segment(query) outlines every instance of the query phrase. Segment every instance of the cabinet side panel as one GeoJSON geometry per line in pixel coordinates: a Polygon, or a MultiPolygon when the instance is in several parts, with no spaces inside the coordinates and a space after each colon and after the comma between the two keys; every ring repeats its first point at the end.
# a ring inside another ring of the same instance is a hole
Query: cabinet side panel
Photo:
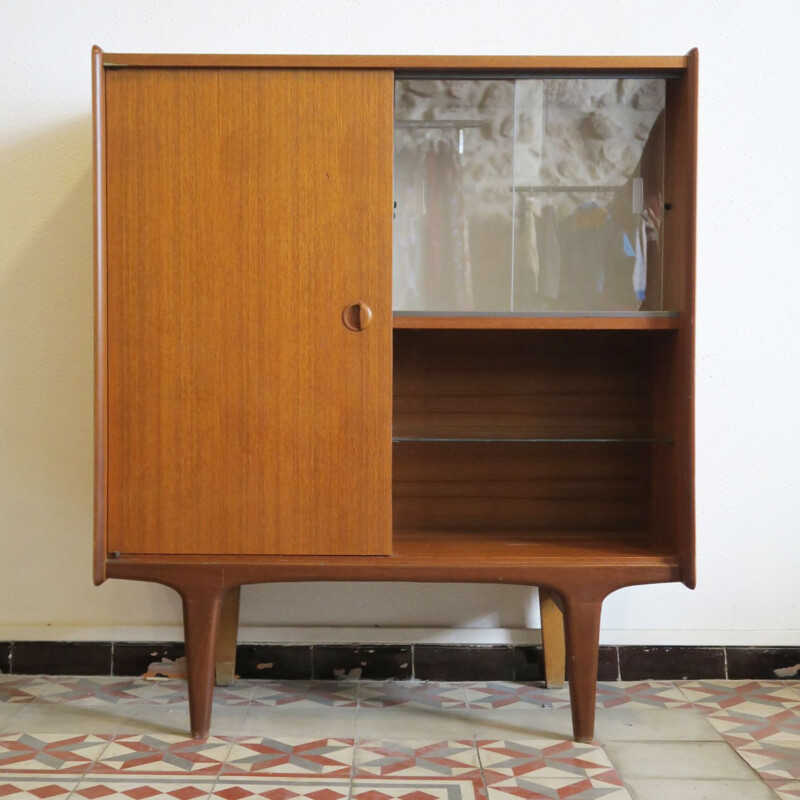
{"type": "Polygon", "coordinates": [[[107,475],[106,465],[107,437],[106,415],[107,409],[106,342],[106,285],[105,125],[105,74],[102,49],[94,47],[92,51],[93,151],[94,251],[94,322],[95,328],[94,351],[94,528],[93,575],[95,584],[101,584],[106,578],[105,566],[106,550],[106,497],[107,475]]]}
{"type": "Polygon", "coordinates": [[[131,553],[264,554],[388,554],[391,544],[391,324],[392,73],[385,71],[122,69],[107,74],[109,285],[109,549],[131,553]],[[341,322],[344,306],[362,300],[373,309],[373,323],[361,333],[350,332],[341,322]]]}
{"type": "Polygon", "coordinates": [[[674,435],[675,446],[662,449],[657,457],[654,472],[654,525],[658,538],[680,558],[683,582],[692,588],[695,584],[694,415],[696,218],[698,79],[698,52],[694,50],[688,54],[686,71],[680,79],[668,81],[665,166],[665,202],[670,207],[665,220],[665,304],[681,312],[681,322],[674,341],[666,342],[659,365],[661,389],[657,391],[656,424],[674,435]]]}

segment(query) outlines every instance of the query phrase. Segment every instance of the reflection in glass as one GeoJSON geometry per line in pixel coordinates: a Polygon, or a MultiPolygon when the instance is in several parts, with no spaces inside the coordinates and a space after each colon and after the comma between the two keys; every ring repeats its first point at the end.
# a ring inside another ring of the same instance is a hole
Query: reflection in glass
{"type": "Polygon", "coordinates": [[[489,80],[397,80],[395,102],[395,162],[394,309],[439,311],[508,310],[511,302],[513,222],[514,82],[489,80]]]}
{"type": "Polygon", "coordinates": [[[661,79],[550,79],[482,80],[409,79],[396,81],[394,297],[395,310],[453,312],[655,311],[661,309],[665,81],[661,79]]]}

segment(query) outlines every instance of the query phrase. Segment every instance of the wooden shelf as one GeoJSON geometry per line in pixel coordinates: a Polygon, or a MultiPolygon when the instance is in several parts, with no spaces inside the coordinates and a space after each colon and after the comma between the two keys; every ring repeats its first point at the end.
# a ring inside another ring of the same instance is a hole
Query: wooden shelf
{"type": "Polygon", "coordinates": [[[392,444],[429,443],[496,444],[673,444],[674,440],[667,436],[642,436],[638,437],[610,436],[528,436],[524,437],[498,434],[478,435],[441,433],[441,435],[431,434],[416,434],[394,435],[392,439],[392,444]]]}
{"type": "Polygon", "coordinates": [[[463,579],[481,580],[485,572],[487,578],[503,567],[529,569],[544,565],[638,567],[676,568],[677,561],[674,555],[653,549],[651,536],[645,531],[581,531],[493,530],[415,529],[395,531],[393,552],[387,556],[331,555],[266,555],[252,554],[230,555],[124,555],[108,561],[109,569],[135,564],[179,564],[258,565],[269,572],[271,568],[286,570],[285,580],[291,580],[293,567],[305,574],[310,570],[321,569],[320,574],[335,580],[345,576],[363,580],[374,574],[377,579],[409,579],[409,573],[419,575],[422,568],[447,574],[447,580],[458,580],[460,570],[465,573],[463,579]]]}
{"type": "Polygon", "coordinates": [[[592,561],[608,559],[629,561],[652,560],[662,563],[666,556],[653,552],[650,535],[642,531],[548,531],[526,530],[477,530],[419,529],[415,530],[399,530],[394,532],[394,558],[405,560],[420,558],[462,561],[473,560],[488,561],[513,559],[531,563],[541,560],[563,560],[573,562],[587,559],[592,561]]]}
{"type": "Polygon", "coordinates": [[[433,330],[438,329],[465,330],[664,330],[673,330],[680,327],[680,316],[675,312],[645,312],[585,314],[581,315],[565,314],[513,313],[497,315],[479,313],[440,315],[436,314],[395,312],[393,318],[393,329],[433,330]]]}

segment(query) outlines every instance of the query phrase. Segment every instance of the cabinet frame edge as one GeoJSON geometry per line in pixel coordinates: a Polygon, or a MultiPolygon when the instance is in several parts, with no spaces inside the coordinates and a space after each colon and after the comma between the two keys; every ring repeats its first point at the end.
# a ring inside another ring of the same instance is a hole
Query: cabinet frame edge
{"type": "Polygon", "coordinates": [[[163,53],[102,53],[102,66],[113,68],[179,67],[192,68],[249,68],[326,69],[386,69],[428,71],[456,70],[501,71],[539,71],[544,72],[563,71],[592,73],[600,71],[624,73],[633,71],[656,74],[660,72],[685,71],[689,62],[689,56],[498,56],[430,55],[332,55],[298,54],[213,54],[163,53]]]}
{"type": "Polygon", "coordinates": [[[106,184],[105,143],[105,80],[104,53],[96,44],[92,49],[93,165],[94,285],[94,323],[95,331],[94,354],[94,531],[93,576],[95,585],[101,585],[106,579],[107,501],[107,299],[106,184]]]}

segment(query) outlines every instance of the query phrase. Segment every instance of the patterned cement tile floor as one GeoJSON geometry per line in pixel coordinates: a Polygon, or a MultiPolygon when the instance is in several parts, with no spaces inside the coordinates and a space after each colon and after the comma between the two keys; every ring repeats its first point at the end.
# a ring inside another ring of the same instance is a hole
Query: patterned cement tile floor
{"type": "Polygon", "coordinates": [[[612,683],[599,685],[596,743],[572,743],[568,693],[515,683],[313,682],[243,681],[216,691],[211,737],[200,741],[188,738],[188,709],[184,682],[92,677],[0,676],[0,800],[381,800],[533,800],[539,798],[634,800],[741,800],[800,797],[800,683],[783,681],[707,681],[612,683]]]}

